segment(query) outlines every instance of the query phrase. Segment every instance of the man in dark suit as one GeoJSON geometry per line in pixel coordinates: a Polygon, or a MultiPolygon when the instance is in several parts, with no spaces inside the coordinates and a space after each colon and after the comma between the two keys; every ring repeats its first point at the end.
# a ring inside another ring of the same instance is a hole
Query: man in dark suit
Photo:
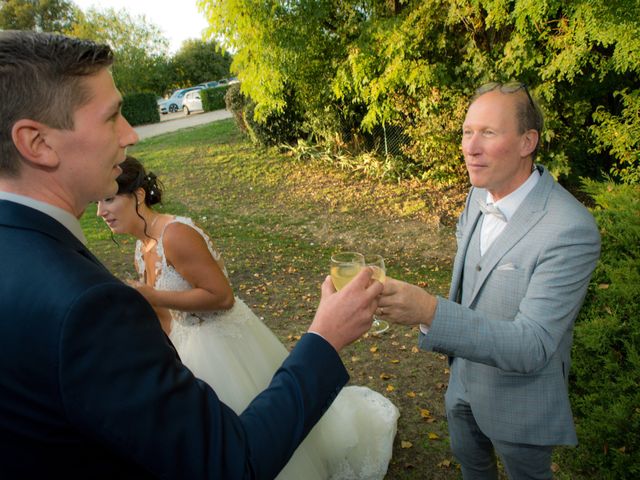
{"type": "Polygon", "coordinates": [[[44,33],[0,31],[0,330],[0,478],[84,478],[166,478],[273,479],[349,378],[337,352],[368,329],[382,286],[371,280],[371,271],[366,269],[338,294],[327,280],[323,285],[321,301],[312,324],[275,375],[270,386],[239,416],[217,399],[215,392],[185,369],[161,329],[152,308],[141,295],[112,276],[86,248],[78,219],[88,203],[114,195],[126,148],[138,139],[120,111],[122,101],[109,72],[113,54],[107,46],[44,33]]]}
{"type": "Polygon", "coordinates": [[[585,296],[600,250],[599,232],[591,214],[540,165],[534,164],[542,126],[542,115],[524,84],[518,82],[493,83],[481,87],[472,99],[463,125],[462,148],[472,187],[458,222],[456,234],[458,246],[448,300],[436,297],[417,287],[388,278],[380,304],[384,318],[409,325],[421,324],[420,345],[423,349],[448,353],[451,363],[451,375],[445,398],[451,447],[461,466],[464,479],[498,479],[495,452],[499,455],[510,479],[552,479],[551,458],[553,445],[575,445],[577,441],[567,389],[573,326],[585,296]]]}

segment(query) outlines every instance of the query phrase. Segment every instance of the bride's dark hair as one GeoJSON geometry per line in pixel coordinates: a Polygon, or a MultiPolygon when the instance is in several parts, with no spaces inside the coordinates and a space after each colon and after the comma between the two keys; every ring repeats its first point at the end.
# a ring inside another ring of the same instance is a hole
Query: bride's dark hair
{"type": "Polygon", "coordinates": [[[117,194],[134,194],[138,188],[142,188],[145,192],[145,205],[150,206],[162,202],[162,195],[163,191],[161,183],[153,172],[147,172],[141,162],[134,157],[127,155],[125,161],[120,164],[122,172],[116,180],[118,184],[118,190],[117,194]]]}
{"type": "MultiPolygon", "coordinates": [[[[162,202],[163,187],[161,183],[153,172],[147,172],[141,162],[133,156],[127,155],[125,160],[119,165],[123,172],[117,177],[116,181],[118,185],[117,195],[135,195],[137,188],[142,188],[145,193],[144,203],[149,207],[162,202]]],[[[147,237],[152,238],[147,233],[147,225],[146,221],[139,211],[137,203],[134,204],[138,217],[142,219],[145,225],[144,232],[147,237]]]]}

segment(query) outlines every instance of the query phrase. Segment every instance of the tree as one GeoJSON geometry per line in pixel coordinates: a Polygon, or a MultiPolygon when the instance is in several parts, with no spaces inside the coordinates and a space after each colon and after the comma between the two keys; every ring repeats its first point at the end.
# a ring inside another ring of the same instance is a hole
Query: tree
{"type": "Polygon", "coordinates": [[[231,55],[227,52],[221,52],[221,48],[213,41],[191,40],[187,40],[182,45],[180,49],[174,56],[172,60],[175,70],[176,77],[181,85],[187,86],[213,80],[217,80],[229,76],[231,61],[231,55]]]}
{"type": "Polygon", "coordinates": [[[315,138],[333,138],[347,127],[366,131],[387,126],[399,127],[408,139],[403,151],[409,161],[421,165],[423,176],[446,181],[466,181],[459,150],[459,131],[467,101],[476,86],[488,81],[517,79],[526,83],[545,111],[546,123],[540,159],[556,176],[569,180],[579,176],[597,176],[603,170],[626,182],[639,182],[640,159],[638,101],[640,94],[640,2],[636,0],[399,0],[272,0],[198,0],[198,4],[210,22],[210,34],[235,53],[232,67],[242,82],[242,92],[255,102],[257,119],[285,109],[285,84],[291,88],[315,138]]]}
{"type": "Polygon", "coordinates": [[[348,131],[359,125],[362,113],[360,105],[350,99],[336,97],[332,86],[339,63],[344,59],[351,40],[357,36],[363,21],[374,12],[370,1],[317,1],[311,0],[262,2],[258,0],[229,0],[221,1],[199,0],[198,4],[209,20],[211,36],[219,39],[228,50],[235,52],[231,70],[238,73],[243,92],[255,104],[254,117],[263,124],[271,116],[281,116],[286,110],[296,116],[288,102],[295,104],[295,109],[301,108],[307,125],[303,131],[312,132],[316,138],[335,137],[337,132],[348,131]]]}
{"type": "Polygon", "coordinates": [[[109,44],[116,54],[116,60],[113,67],[113,76],[118,89],[124,94],[138,92],[150,92],[163,95],[174,83],[170,61],[166,53],[168,49],[168,41],[162,34],[159,28],[148,20],[145,16],[131,16],[124,10],[106,9],[102,11],[91,9],[80,15],[78,22],[70,32],[72,36],[109,44]]]}
{"type": "Polygon", "coordinates": [[[75,22],[78,10],[73,3],[65,0],[4,0],[0,2],[0,29],[29,30],[64,33],[70,30],[75,22]]]}

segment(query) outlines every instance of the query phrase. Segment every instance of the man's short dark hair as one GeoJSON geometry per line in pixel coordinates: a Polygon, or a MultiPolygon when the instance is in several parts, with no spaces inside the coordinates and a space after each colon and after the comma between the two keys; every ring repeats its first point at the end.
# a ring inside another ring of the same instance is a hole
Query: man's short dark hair
{"type": "Polygon", "coordinates": [[[20,156],[13,142],[11,132],[16,121],[26,118],[41,122],[51,127],[61,129],[74,129],[73,116],[76,109],[87,102],[89,93],[80,81],[85,77],[98,73],[101,69],[110,67],[113,62],[113,54],[109,46],[56,34],[28,31],[0,31],[0,176],[18,176],[20,168],[20,156]]]}

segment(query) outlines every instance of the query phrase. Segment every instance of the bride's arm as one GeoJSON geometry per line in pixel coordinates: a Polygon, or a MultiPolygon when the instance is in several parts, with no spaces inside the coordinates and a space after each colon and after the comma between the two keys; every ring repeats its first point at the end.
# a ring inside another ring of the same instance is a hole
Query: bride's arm
{"type": "Polygon", "coordinates": [[[163,238],[164,253],[168,264],[172,265],[181,276],[191,284],[194,288],[183,291],[174,291],[156,290],[150,287],[143,287],[139,290],[153,306],[192,312],[201,311],[225,310],[231,308],[234,303],[234,296],[230,285],[219,265],[210,253],[204,240],[199,233],[187,225],[176,222],[167,226],[163,238]]]}

